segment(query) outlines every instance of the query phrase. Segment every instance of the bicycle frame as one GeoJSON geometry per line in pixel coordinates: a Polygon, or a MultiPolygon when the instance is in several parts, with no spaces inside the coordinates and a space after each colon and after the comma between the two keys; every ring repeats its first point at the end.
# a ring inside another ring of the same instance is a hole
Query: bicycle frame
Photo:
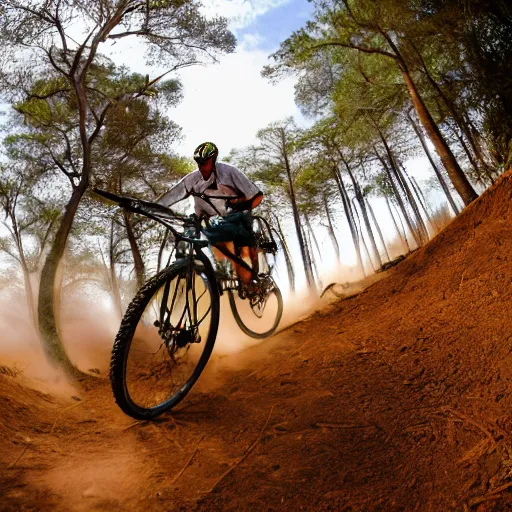
{"type": "MultiPolygon", "coordinates": [[[[262,339],[272,334],[278,326],[283,310],[282,295],[268,272],[257,277],[257,288],[248,290],[252,293],[247,295],[245,287],[239,279],[224,279],[215,271],[213,258],[202,250],[210,245],[208,241],[200,238],[205,229],[202,218],[195,215],[183,216],[159,204],[120,196],[96,189],[96,193],[129,211],[146,217],[163,226],[173,236],[177,259],[171,263],[172,253],[165,267],[143,285],[132,300],[122,320],[113,346],[110,373],[110,378],[116,402],[125,413],[137,419],[150,419],[170,409],[180,402],[190,390],[203,370],[212,352],[218,332],[220,313],[220,295],[227,291],[230,306],[235,320],[242,332],[253,338],[262,339]],[[138,363],[162,367],[170,378],[168,391],[161,389],[151,398],[145,379],[138,393],[137,385],[146,374],[138,370],[138,363]],[[270,312],[271,327],[254,328],[242,311],[248,305],[257,319],[262,319],[269,296],[276,308],[270,312]],[[130,365],[128,361],[132,343],[140,341],[144,346],[146,341],[144,333],[148,334],[147,341],[156,343],[156,348],[136,353],[136,364],[130,365]],[[135,335],[140,322],[145,325],[139,341],[135,335]],[[244,308],[239,309],[235,297],[241,298],[244,308]],[[149,315],[145,317],[148,306],[149,315]],[[182,232],[176,224],[182,227],[182,232]],[[174,373],[177,379],[174,383],[174,373]]],[[[247,264],[235,255],[229,255],[230,259],[247,264]]],[[[273,251],[272,242],[270,247],[263,248],[268,252],[273,251]]],[[[271,235],[268,223],[265,228],[271,235]]],[[[260,240],[269,241],[263,235],[260,240]]]]}
{"type": "MultiPolygon", "coordinates": [[[[179,214],[161,204],[121,196],[94,187],[94,192],[102,197],[114,202],[128,211],[142,215],[162,225],[173,234],[175,247],[177,254],[182,254],[178,250],[179,243],[184,242],[188,244],[188,249],[183,256],[189,256],[191,269],[195,255],[213,270],[213,266],[211,262],[201,250],[210,245],[209,241],[198,238],[203,230],[202,224],[203,219],[194,214],[187,216],[179,214]],[[189,228],[193,230],[194,236],[188,236],[177,230],[171,225],[172,221],[181,223],[184,228],[189,228]]],[[[216,248],[225,256],[234,261],[245,269],[251,272],[251,267],[241,258],[220,246],[211,246],[216,248]]],[[[191,192],[192,196],[201,198],[209,204],[221,215],[212,203],[210,199],[236,199],[236,196],[211,196],[201,193],[191,192]]],[[[218,287],[219,295],[230,289],[238,289],[238,280],[230,280],[230,282],[218,287]]],[[[268,223],[263,218],[257,217],[263,222],[268,223]]],[[[268,230],[271,236],[270,226],[268,230]]]]}

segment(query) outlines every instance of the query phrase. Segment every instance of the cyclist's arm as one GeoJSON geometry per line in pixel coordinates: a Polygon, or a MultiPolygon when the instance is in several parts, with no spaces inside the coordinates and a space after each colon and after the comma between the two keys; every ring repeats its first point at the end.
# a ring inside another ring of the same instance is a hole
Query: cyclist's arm
{"type": "Polygon", "coordinates": [[[249,210],[254,208],[260,204],[263,199],[263,194],[260,190],[256,195],[249,199],[245,196],[237,199],[229,200],[227,203],[228,206],[235,210],[249,210]]]}
{"type": "Polygon", "coordinates": [[[263,198],[263,194],[257,186],[243,173],[238,168],[221,163],[223,172],[223,176],[226,180],[226,184],[239,192],[242,197],[229,201],[228,205],[237,210],[244,210],[251,209],[260,204],[263,198]]]}
{"type": "Polygon", "coordinates": [[[157,202],[162,205],[168,207],[186,198],[190,195],[191,191],[191,187],[189,185],[190,180],[189,175],[187,175],[168,191],[159,198],[158,198],[157,202]]]}

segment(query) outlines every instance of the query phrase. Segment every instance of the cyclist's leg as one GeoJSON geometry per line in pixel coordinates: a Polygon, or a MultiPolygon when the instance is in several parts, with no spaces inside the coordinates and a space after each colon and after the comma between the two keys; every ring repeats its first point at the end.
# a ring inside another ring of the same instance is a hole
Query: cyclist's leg
{"type": "Polygon", "coordinates": [[[257,247],[253,246],[254,247],[249,247],[249,252],[252,265],[253,273],[254,275],[258,275],[259,271],[259,262],[258,251],[257,247]]]}
{"type": "MultiPolygon", "coordinates": [[[[214,246],[212,244],[211,248],[214,256],[217,262],[221,263],[228,260],[228,258],[218,249],[214,246]]],[[[223,245],[226,243],[219,243],[216,245],[223,245]]],[[[227,246],[226,249],[230,250],[227,246]]]]}
{"type": "Polygon", "coordinates": [[[245,259],[250,259],[252,269],[252,273],[253,277],[258,275],[259,271],[259,267],[258,250],[255,246],[244,246],[240,248],[241,257],[245,259]]]}
{"type": "Polygon", "coordinates": [[[213,224],[209,229],[204,232],[212,246],[213,253],[218,262],[227,259],[232,262],[236,275],[243,283],[247,285],[251,283],[251,279],[258,273],[258,256],[256,248],[254,233],[252,231],[252,216],[248,213],[239,212],[232,215],[227,216],[213,224]],[[240,248],[240,257],[243,258],[249,256],[252,266],[251,270],[247,269],[238,262],[230,257],[221,250],[215,248],[216,245],[230,254],[238,255],[235,248],[235,243],[237,248],[240,248]]]}
{"type": "MultiPolygon", "coordinates": [[[[212,246],[213,253],[216,258],[229,259],[234,267],[236,276],[245,284],[247,284],[250,282],[253,272],[249,271],[240,265],[237,261],[227,257],[219,250],[212,246]]],[[[220,242],[215,245],[220,246],[233,254],[236,254],[234,244],[231,240],[230,242],[220,242]]],[[[243,253],[241,256],[243,257],[243,253]]]]}

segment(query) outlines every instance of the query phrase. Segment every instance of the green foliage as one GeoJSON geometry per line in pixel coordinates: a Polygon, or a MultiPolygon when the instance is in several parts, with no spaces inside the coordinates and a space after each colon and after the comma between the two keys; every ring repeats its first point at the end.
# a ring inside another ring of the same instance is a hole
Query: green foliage
{"type": "Polygon", "coordinates": [[[138,0],[23,0],[4,0],[1,5],[0,28],[0,98],[12,104],[26,125],[15,127],[27,136],[11,142],[11,156],[16,156],[24,172],[39,168],[44,174],[66,182],[59,198],[68,198],[41,274],[38,307],[39,329],[47,355],[73,378],[79,373],[67,356],[59,337],[54,308],[54,290],[59,262],[64,254],[77,212],[94,175],[105,180],[111,188],[121,191],[126,187],[138,191],[156,191],[154,176],[149,179],[148,169],[161,162],[160,153],[171,153],[167,147],[180,135],[178,127],[159,113],[159,108],[179,102],[180,86],[176,80],[159,84],[165,75],[182,67],[213,60],[220,54],[233,52],[235,39],[223,18],[208,19],[201,13],[201,4],[195,0],[178,0],[142,2],[138,0]],[[168,67],[167,73],[151,79],[116,67],[99,53],[105,40],[140,36],[146,43],[148,63],[157,62],[168,67]],[[127,131],[125,139],[120,136],[121,131],[127,131]]]}
{"type": "MultiPolygon", "coordinates": [[[[411,107],[402,74],[405,70],[412,77],[433,118],[446,130],[454,123],[458,125],[479,167],[466,172],[485,174],[490,165],[502,169],[511,165],[512,131],[510,127],[512,116],[512,8],[505,2],[469,0],[465,10],[458,1],[419,0],[412,2],[408,0],[316,0],[313,19],[283,42],[279,50],[271,56],[275,63],[263,69],[263,74],[274,81],[290,73],[297,73],[296,99],[305,115],[337,116],[345,126],[352,125],[353,144],[372,147],[375,135],[364,127],[377,124],[383,129],[401,132],[407,110],[411,107]]],[[[462,160],[466,159],[457,139],[452,141],[462,160]]],[[[453,137],[451,129],[444,136],[453,137]]]]}

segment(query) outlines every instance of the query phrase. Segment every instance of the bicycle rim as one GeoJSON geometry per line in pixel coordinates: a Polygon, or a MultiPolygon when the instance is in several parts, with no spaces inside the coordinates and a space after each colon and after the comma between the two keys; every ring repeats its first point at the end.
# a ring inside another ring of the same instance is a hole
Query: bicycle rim
{"type": "Polygon", "coordinates": [[[112,360],[111,377],[116,399],[123,411],[135,418],[148,419],[174,407],[188,393],[206,365],[214,345],[219,321],[219,300],[217,290],[203,265],[196,263],[189,269],[189,262],[183,260],[157,275],[142,288],[133,301],[134,307],[128,309],[115,342],[112,360]]]}
{"type": "Polygon", "coordinates": [[[281,292],[269,274],[270,270],[266,258],[266,254],[260,254],[260,263],[261,279],[267,280],[267,292],[252,303],[249,299],[240,299],[238,293],[230,290],[228,293],[231,309],[236,322],[239,327],[244,333],[253,338],[262,339],[271,335],[277,328],[281,319],[283,310],[283,302],[281,292]]]}

